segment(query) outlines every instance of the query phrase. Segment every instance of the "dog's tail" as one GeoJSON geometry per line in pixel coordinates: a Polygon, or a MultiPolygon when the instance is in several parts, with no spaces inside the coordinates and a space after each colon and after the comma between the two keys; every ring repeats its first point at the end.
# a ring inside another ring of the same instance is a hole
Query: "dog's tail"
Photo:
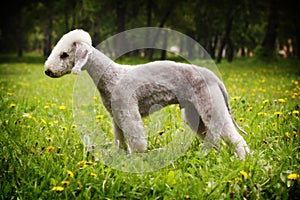
{"type": "Polygon", "coordinates": [[[226,105],[229,113],[231,117],[233,123],[239,131],[241,131],[243,134],[248,135],[248,133],[241,128],[237,123],[233,117],[228,101],[228,97],[226,89],[223,83],[220,80],[219,84],[218,84],[221,91],[223,95],[225,102],[226,105]]]}

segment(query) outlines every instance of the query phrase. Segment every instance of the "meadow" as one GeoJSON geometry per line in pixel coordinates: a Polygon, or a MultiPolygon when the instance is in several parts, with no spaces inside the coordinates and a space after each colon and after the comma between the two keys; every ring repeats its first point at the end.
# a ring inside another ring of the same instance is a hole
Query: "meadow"
{"type": "MultiPolygon", "coordinates": [[[[55,80],[44,75],[43,59],[36,57],[19,59],[1,59],[0,71],[0,199],[188,199],[297,199],[300,195],[300,121],[299,117],[300,91],[300,62],[295,60],[281,59],[268,63],[253,58],[236,60],[232,63],[223,62],[218,66],[229,95],[232,112],[239,125],[248,132],[248,136],[243,135],[252,151],[245,161],[240,161],[227,145],[221,144],[219,151],[213,150],[206,156],[201,156],[201,141],[194,139],[188,149],[177,159],[163,168],[153,172],[133,173],[115,169],[98,161],[99,154],[87,151],[81,138],[80,130],[72,115],[73,91],[76,76],[70,75],[55,80]]],[[[161,120],[158,128],[149,131],[149,150],[164,146],[166,140],[172,140],[172,134],[181,128],[180,110],[173,106],[162,111],[168,116],[161,120]]],[[[99,96],[95,95],[95,117],[92,119],[101,133],[105,134],[109,141],[113,141],[113,136],[108,115],[102,105],[99,96]]],[[[121,62],[137,63],[141,61],[132,59],[121,62]]],[[[153,116],[151,124],[157,122],[153,116]]],[[[149,125],[149,117],[144,123],[149,125]]]]}

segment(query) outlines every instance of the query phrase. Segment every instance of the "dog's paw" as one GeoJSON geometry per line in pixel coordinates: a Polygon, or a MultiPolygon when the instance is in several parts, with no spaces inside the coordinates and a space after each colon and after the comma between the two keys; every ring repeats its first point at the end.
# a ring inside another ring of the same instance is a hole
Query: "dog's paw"
{"type": "Polygon", "coordinates": [[[76,67],[74,67],[71,72],[73,74],[79,75],[81,73],[81,69],[76,67]]]}

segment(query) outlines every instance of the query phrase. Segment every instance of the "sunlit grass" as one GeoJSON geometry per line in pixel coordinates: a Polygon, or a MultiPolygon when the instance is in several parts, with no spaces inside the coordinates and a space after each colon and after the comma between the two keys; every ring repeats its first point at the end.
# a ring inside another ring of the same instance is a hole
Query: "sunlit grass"
{"type": "MultiPolygon", "coordinates": [[[[42,64],[33,62],[6,62],[0,64],[0,160],[0,185],[1,189],[0,198],[5,199],[17,198],[22,199],[50,199],[78,197],[82,199],[114,199],[118,198],[139,199],[227,199],[232,198],[261,199],[282,199],[299,195],[299,176],[300,172],[299,141],[299,103],[300,93],[299,62],[295,61],[281,60],[268,64],[252,59],[248,60],[238,60],[232,63],[222,63],[219,67],[224,82],[228,90],[232,112],[238,122],[250,135],[244,136],[252,150],[252,154],[243,162],[239,161],[230,148],[223,144],[219,151],[212,150],[207,157],[201,156],[201,142],[195,139],[183,156],[166,167],[156,172],[139,174],[121,172],[104,165],[95,159],[102,156],[87,152],[80,138],[79,129],[72,116],[72,102],[73,86],[77,76],[71,75],[59,79],[52,79],[45,76],[42,64]]],[[[164,147],[172,138],[172,134],[179,130],[183,129],[180,117],[180,110],[174,106],[166,109],[150,118],[145,119],[149,141],[149,149],[164,147]]],[[[97,95],[95,98],[95,114],[94,121],[101,132],[106,135],[109,141],[113,141],[113,136],[110,124],[110,120],[97,95]]],[[[125,60],[134,64],[134,60],[125,60]]]]}

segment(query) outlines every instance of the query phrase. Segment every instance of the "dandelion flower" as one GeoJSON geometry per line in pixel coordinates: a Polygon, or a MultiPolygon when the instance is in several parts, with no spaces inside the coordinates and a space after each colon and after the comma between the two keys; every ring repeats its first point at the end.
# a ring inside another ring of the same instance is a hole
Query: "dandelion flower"
{"type": "Polygon", "coordinates": [[[73,129],[74,129],[78,126],[76,124],[72,124],[71,127],[73,129]]]}
{"type": "Polygon", "coordinates": [[[298,137],[297,136],[297,131],[294,130],[293,133],[294,138],[298,137]]]}
{"type": "Polygon", "coordinates": [[[45,104],[44,109],[47,109],[51,106],[47,105],[46,105],[45,104]]]}
{"type": "Polygon", "coordinates": [[[83,161],[78,162],[77,165],[83,166],[85,163],[84,159],[83,161]]]}
{"type": "Polygon", "coordinates": [[[60,111],[61,110],[65,110],[66,108],[66,106],[59,106],[60,111]]]}
{"type": "Polygon", "coordinates": [[[74,178],[74,175],[72,171],[68,170],[67,169],[67,173],[69,177],[74,178]]]}
{"type": "Polygon", "coordinates": [[[90,174],[90,175],[95,178],[97,178],[97,174],[93,173],[90,174]]]}
{"type": "Polygon", "coordinates": [[[267,113],[263,112],[258,112],[258,116],[267,116],[267,113]]]}
{"type": "Polygon", "coordinates": [[[45,119],[41,119],[41,121],[43,124],[47,124],[46,120],[45,119]]]}
{"type": "Polygon", "coordinates": [[[278,111],[279,112],[274,112],[274,116],[275,114],[278,118],[281,114],[282,116],[282,112],[278,111]]]}
{"type": "Polygon", "coordinates": [[[60,128],[64,131],[67,131],[69,129],[65,126],[63,126],[60,128]]]}
{"type": "Polygon", "coordinates": [[[32,115],[29,113],[25,113],[21,116],[24,118],[32,118],[32,115]]]}
{"type": "Polygon", "coordinates": [[[241,173],[245,180],[246,179],[248,178],[248,176],[247,172],[246,172],[242,170],[241,172],[240,170],[240,175],[241,173]]]}
{"type": "Polygon", "coordinates": [[[264,101],[263,99],[263,104],[265,104],[269,103],[269,99],[265,99],[264,101]]]}
{"type": "Polygon", "coordinates": [[[52,142],[53,140],[53,139],[49,137],[48,139],[47,137],[48,142],[52,142]]]}
{"type": "Polygon", "coordinates": [[[285,99],[280,98],[279,100],[278,98],[278,102],[281,103],[285,103],[286,102],[285,99]]]}
{"type": "Polygon", "coordinates": [[[234,101],[236,101],[240,98],[237,96],[236,96],[232,97],[233,102],[234,101]]]}
{"type": "Polygon", "coordinates": [[[253,108],[254,107],[249,107],[247,110],[247,112],[251,112],[253,108]]]}
{"type": "Polygon", "coordinates": [[[104,116],[100,114],[96,116],[96,119],[102,119],[103,117],[104,116]]]}
{"type": "Polygon", "coordinates": [[[65,189],[63,187],[59,186],[55,186],[51,189],[54,191],[59,192],[61,192],[65,189]]]}
{"type": "Polygon", "coordinates": [[[61,184],[65,186],[68,186],[70,183],[70,181],[62,181],[61,184]]]}
{"type": "Polygon", "coordinates": [[[91,161],[88,161],[84,163],[87,165],[91,165],[95,164],[91,161]]]}
{"type": "Polygon", "coordinates": [[[299,111],[297,110],[295,110],[292,112],[295,116],[299,116],[299,111]]]}
{"type": "Polygon", "coordinates": [[[245,121],[244,120],[244,118],[239,118],[238,120],[241,122],[245,121]]]}
{"type": "Polygon", "coordinates": [[[293,174],[288,175],[288,179],[291,180],[297,180],[300,176],[300,175],[296,173],[291,173],[293,174]]]}
{"type": "Polygon", "coordinates": [[[15,103],[11,103],[9,106],[9,108],[15,108],[16,106],[16,104],[15,103]]]}
{"type": "Polygon", "coordinates": [[[290,138],[289,133],[290,132],[285,132],[285,138],[288,139],[290,138]]]}
{"type": "Polygon", "coordinates": [[[52,146],[49,146],[46,148],[46,152],[49,153],[56,147],[52,146]]]}

